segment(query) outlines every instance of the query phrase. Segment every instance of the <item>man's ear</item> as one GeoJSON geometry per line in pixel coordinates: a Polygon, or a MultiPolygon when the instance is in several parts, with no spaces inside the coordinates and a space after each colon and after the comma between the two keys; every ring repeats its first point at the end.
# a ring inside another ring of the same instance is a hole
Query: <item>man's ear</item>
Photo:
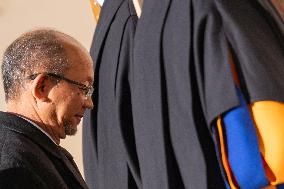
{"type": "Polygon", "coordinates": [[[33,81],[31,88],[32,92],[32,96],[33,95],[35,99],[45,102],[49,100],[48,97],[48,95],[50,91],[52,83],[49,81],[47,76],[43,74],[39,74],[33,81]]]}

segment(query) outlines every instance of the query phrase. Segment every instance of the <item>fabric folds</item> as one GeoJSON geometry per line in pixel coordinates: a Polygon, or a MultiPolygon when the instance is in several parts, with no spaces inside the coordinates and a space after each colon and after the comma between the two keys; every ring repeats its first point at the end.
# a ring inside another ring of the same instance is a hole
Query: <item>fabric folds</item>
{"type": "Polygon", "coordinates": [[[94,103],[94,109],[88,112],[83,121],[83,138],[84,168],[86,181],[90,188],[103,189],[119,188],[123,189],[132,188],[130,189],[141,188],[141,183],[139,173],[139,167],[136,152],[132,120],[130,82],[129,75],[133,49],[133,41],[137,18],[133,5],[131,0],[106,0],[103,5],[90,52],[94,62],[95,74],[95,92],[92,98],[94,103]]]}
{"type": "MultiPolygon", "coordinates": [[[[215,124],[219,117],[245,104],[236,91],[231,65],[233,59],[239,79],[239,88],[247,105],[262,101],[284,102],[284,53],[282,29],[266,3],[250,0],[245,1],[227,0],[144,0],[141,17],[137,20],[131,0],[105,0],[91,50],[92,57],[95,63],[96,75],[95,93],[93,97],[95,108],[84,121],[84,159],[86,180],[91,188],[100,188],[187,189],[220,189],[230,187],[226,179],[223,179],[222,174],[226,177],[226,173],[217,161],[222,162],[220,151],[220,137],[211,132],[219,133],[215,124]]],[[[251,131],[257,133],[251,123],[255,121],[251,118],[249,127],[241,132],[240,127],[222,128],[225,137],[228,128],[248,135],[245,141],[242,134],[236,137],[249,145],[257,146],[258,136],[250,135],[251,131]]],[[[232,171],[232,182],[241,180],[242,175],[233,175],[239,164],[237,157],[229,155],[227,168],[232,171]]],[[[255,147],[245,152],[257,158],[258,164],[254,167],[251,160],[246,166],[258,172],[261,167],[261,158],[255,147]]],[[[230,143],[229,154],[234,153],[236,143],[230,143]]],[[[257,186],[262,186],[268,183],[267,179],[257,186]]],[[[232,140],[223,140],[225,145],[232,140]]],[[[248,160],[244,153],[244,160],[248,160]]],[[[264,174],[257,175],[262,178],[264,174]]]]}

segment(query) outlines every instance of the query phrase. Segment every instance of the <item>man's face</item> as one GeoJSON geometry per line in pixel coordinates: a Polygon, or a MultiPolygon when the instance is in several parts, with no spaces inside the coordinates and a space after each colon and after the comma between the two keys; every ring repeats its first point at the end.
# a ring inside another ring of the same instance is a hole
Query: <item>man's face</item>
{"type": "MultiPolygon", "coordinates": [[[[77,130],[77,126],[80,122],[83,116],[86,109],[90,109],[94,106],[90,97],[86,97],[84,90],[77,85],[71,83],[64,80],[59,80],[59,81],[54,88],[52,95],[52,99],[50,112],[50,117],[56,125],[54,132],[61,138],[65,138],[66,135],[74,135],[77,130]]],[[[67,53],[68,53],[68,60],[71,65],[71,67],[64,73],[64,77],[77,82],[83,84],[87,86],[92,86],[94,78],[94,74],[92,66],[92,61],[90,57],[86,52],[73,49],[69,49],[67,53]]]]}

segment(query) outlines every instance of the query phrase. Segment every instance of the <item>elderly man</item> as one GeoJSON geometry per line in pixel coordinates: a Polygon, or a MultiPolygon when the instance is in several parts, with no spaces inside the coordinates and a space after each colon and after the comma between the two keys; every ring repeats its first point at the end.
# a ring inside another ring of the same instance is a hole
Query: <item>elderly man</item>
{"type": "Polygon", "coordinates": [[[92,67],[92,61],[88,53],[76,40],[69,36],[60,32],[49,29],[39,29],[24,34],[14,41],[7,49],[4,54],[2,66],[2,74],[3,78],[5,95],[7,106],[7,112],[0,112],[0,188],[31,188],[44,189],[48,188],[57,189],[64,189],[71,188],[78,189],[87,187],[74,162],[71,155],[64,149],[59,146],[60,139],[64,139],[67,135],[73,135],[77,132],[77,127],[86,109],[91,109],[93,105],[91,97],[93,90],[93,81],[94,75],[92,67]]]}

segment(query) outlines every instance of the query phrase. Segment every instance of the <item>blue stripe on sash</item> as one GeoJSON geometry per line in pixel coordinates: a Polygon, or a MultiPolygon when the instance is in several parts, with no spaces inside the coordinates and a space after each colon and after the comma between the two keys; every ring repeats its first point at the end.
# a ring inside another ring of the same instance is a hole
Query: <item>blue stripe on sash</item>
{"type": "Polygon", "coordinates": [[[228,159],[231,169],[236,180],[241,189],[246,189],[261,188],[269,185],[262,162],[261,155],[259,150],[258,141],[255,128],[252,120],[246,103],[244,98],[239,89],[237,89],[237,93],[239,97],[240,101],[240,106],[231,110],[225,114],[223,118],[224,124],[224,135],[227,146],[228,155],[228,159]]]}

